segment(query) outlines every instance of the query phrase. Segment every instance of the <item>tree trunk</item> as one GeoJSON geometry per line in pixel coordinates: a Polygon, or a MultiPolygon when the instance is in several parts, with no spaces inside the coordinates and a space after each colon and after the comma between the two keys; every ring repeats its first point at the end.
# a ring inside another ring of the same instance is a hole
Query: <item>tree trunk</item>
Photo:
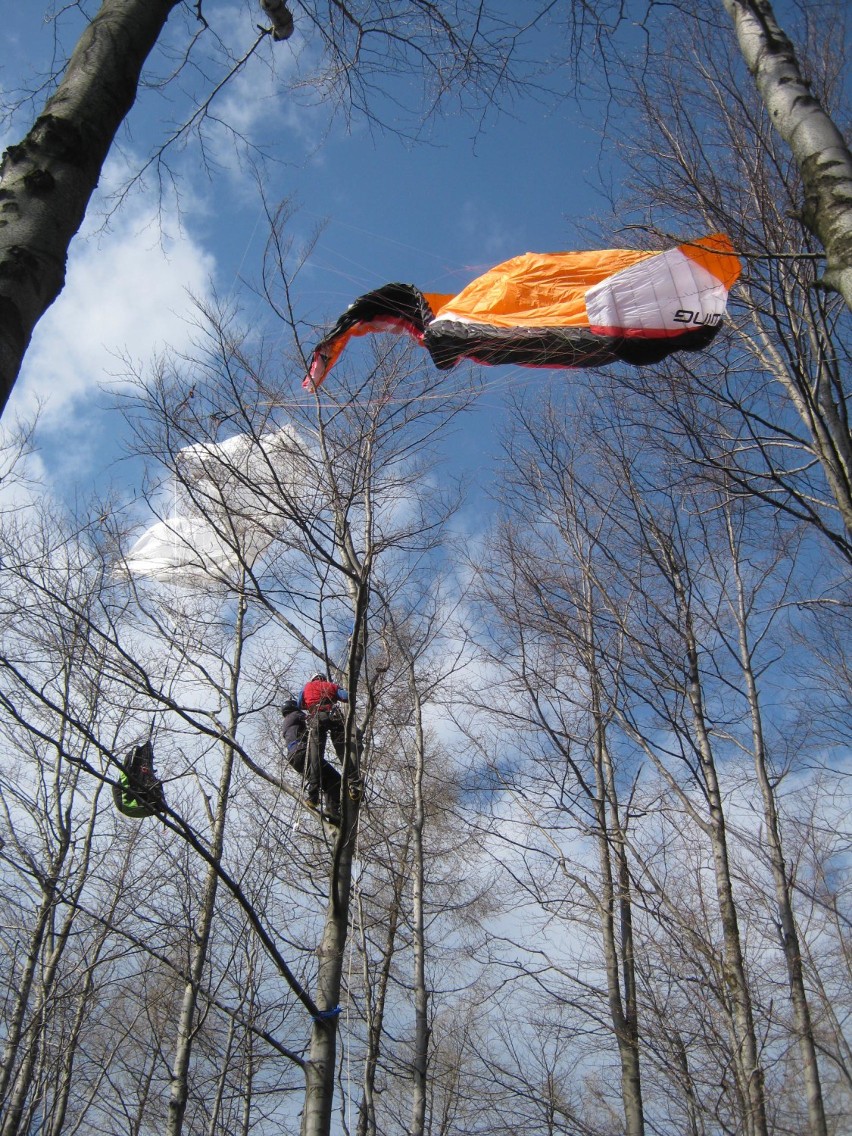
{"type": "Polygon", "coordinates": [[[802,213],[802,222],[823,245],[828,259],[823,281],[842,295],[848,307],[852,308],[852,155],[840,131],[812,93],[801,71],[793,45],[778,25],[769,0],[721,0],[733,22],[739,47],[775,128],[790,148],[801,174],[805,198],[802,213]]]}
{"type": "Polygon", "coordinates": [[[240,1136],[249,1136],[252,1128],[252,1116],[253,1094],[255,1075],[254,1040],[250,1031],[246,1031],[244,1036],[245,1050],[243,1061],[243,1079],[240,1136]]]}
{"type": "Polygon", "coordinates": [[[318,948],[319,964],[314,999],[320,1011],[312,1026],[308,1061],[305,1065],[305,1101],[302,1116],[301,1136],[329,1136],[335,1079],[336,1044],[342,969],[346,943],[353,853],[357,830],[357,812],[352,802],[344,800],[340,834],[338,838],[334,876],[321,944],[318,948]]]}
{"type": "MultiPolygon", "coordinates": [[[[64,1041],[61,1068],[57,1074],[58,1091],[52,1106],[49,1126],[46,1117],[43,1121],[45,1136],[60,1136],[64,1132],[68,1104],[74,1085],[74,1071],[81,1040],[90,1026],[95,1008],[92,995],[95,989],[95,977],[104,949],[109,941],[116,909],[123,895],[126,872],[130,864],[130,855],[125,855],[121,870],[115,881],[112,901],[106,911],[101,929],[95,941],[86,951],[86,968],[83,986],[77,997],[77,1009],[70,1032],[64,1041]]],[[[89,841],[94,833],[97,814],[97,799],[100,793],[96,793],[92,809],[92,822],[89,841]]],[[[80,888],[74,896],[75,902],[80,896],[80,888]]],[[[80,882],[87,880],[87,873],[80,882]]]]}
{"type": "Polygon", "coordinates": [[[423,834],[425,824],[423,786],[425,740],[423,730],[421,703],[412,665],[410,672],[410,684],[414,701],[416,730],[416,752],[414,778],[414,814],[412,826],[413,846],[413,893],[414,1001],[415,1019],[414,1052],[412,1064],[412,1091],[410,1136],[424,1136],[426,1115],[428,1051],[429,1043],[428,1000],[425,972],[424,869],[423,834]]]}
{"type": "MultiPolygon", "coordinates": [[[[194,1036],[194,1021],[200,985],[206,963],[220,877],[212,865],[208,870],[202,901],[193,937],[193,950],[188,980],[185,987],[178,1027],[175,1055],[172,1068],[166,1136],[181,1136],[188,1095],[188,1070],[194,1036]]],[[[232,745],[223,740],[223,760],[210,851],[214,863],[218,864],[222,856],[226,818],[235,753],[232,745]]],[[[238,691],[246,601],[240,597],[235,632],[235,647],[229,696],[230,708],[229,737],[235,738],[238,730],[238,691]]]]}
{"type": "Polygon", "coordinates": [[[607,984],[607,997],[611,1022],[618,1046],[621,1071],[621,1084],[626,1136],[644,1136],[644,1125],[638,1040],[638,1024],[633,967],[632,921],[629,913],[629,891],[625,891],[628,873],[624,857],[624,845],[615,809],[615,788],[606,742],[605,730],[597,681],[593,675],[592,710],[595,724],[593,741],[596,788],[595,810],[596,814],[601,894],[599,904],[607,984]],[[615,930],[616,908],[620,915],[622,934],[620,949],[615,930]],[[612,813],[616,828],[611,832],[607,812],[612,813]],[[613,851],[617,861],[613,865],[613,851]]]}
{"type": "Polygon", "coordinates": [[[34,978],[40,957],[45,934],[55,900],[54,891],[56,884],[56,877],[52,876],[43,882],[43,897],[31,936],[23,972],[17,981],[17,992],[11,1013],[7,1023],[7,1036],[0,1068],[0,1102],[7,1106],[6,1095],[16,1062],[23,1032],[23,1025],[28,1007],[34,978]]]}
{"type": "MultiPolygon", "coordinates": [[[[329,885],[329,900],[321,943],[317,950],[319,961],[314,1000],[319,1012],[312,1024],[309,1053],[305,1066],[305,1101],[302,1115],[301,1136],[329,1136],[334,1093],[336,1048],[342,971],[348,928],[353,856],[357,837],[359,803],[351,799],[347,791],[350,781],[361,776],[358,734],[355,721],[355,707],[360,673],[367,646],[367,616],[370,594],[372,500],[368,489],[365,495],[365,551],[360,554],[356,551],[344,502],[341,498],[333,498],[336,537],[341,559],[346,568],[345,585],[353,613],[353,629],[350,638],[347,668],[348,710],[346,716],[345,751],[342,772],[341,822],[335,846],[329,885]]],[[[322,432],[320,436],[326,470],[332,468],[322,432]]],[[[372,459],[372,448],[368,443],[365,467],[369,469],[372,459]]]]}
{"type": "Polygon", "coordinates": [[[407,838],[402,850],[394,879],[393,901],[388,914],[388,922],[381,965],[375,986],[371,988],[369,977],[369,961],[366,938],[364,936],[364,997],[367,1032],[367,1042],[364,1060],[363,1089],[355,1136],[375,1136],[376,1130],[375,1101],[375,1082],[383,1032],[384,1013],[387,991],[396,945],[396,939],[401,911],[403,887],[407,872],[409,843],[407,838]]]}
{"type": "Polygon", "coordinates": [[[6,149],[0,169],[0,411],[4,408],[16,380],[35,325],[64,286],[68,247],[81,225],[117,130],[135,102],[142,67],[179,0],[104,0],[100,10],[81,35],[61,82],[23,141],[6,149]]]}
{"type": "Polygon", "coordinates": [[[236,1029],[235,1019],[231,1018],[229,1025],[228,1034],[215,1094],[207,1130],[207,1136],[216,1136],[228,1074],[229,1073],[236,1029]]]}
{"type": "MultiPolygon", "coordinates": [[[[188,1072],[194,1035],[194,1022],[200,985],[206,963],[218,889],[218,875],[212,867],[208,869],[200,910],[193,933],[193,949],[188,978],[185,986],[178,1026],[174,1058],[171,1073],[171,1085],[168,1107],[167,1136],[179,1136],[182,1130],[188,1095],[188,1072]]],[[[220,783],[211,853],[218,863],[221,854],[226,804],[230,786],[234,754],[232,747],[224,743],[225,757],[220,783]]]]}
{"type": "Polygon", "coordinates": [[[768,769],[761,712],[747,628],[746,601],[735,539],[729,518],[728,534],[736,588],[736,616],[741,665],[746,685],[746,692],[751,716],[755,769],[763,800],[768,848],[775,888],[782,947],[786,963],[795,1030],[802,1062],[811,1136],[827,1136],[827,1127],[809,1004],[805,987],[798,931],[793,909],[792,894],[783,851],[779,818],[768,769]]]}
{"type": "Polygon", "coordinates": [[[741,943],[728,854],[727,831],[721,792],[705,716],[697,647],[691,616],[679,576],[674,571],[673,580],[684,622],[683,630],[688,668],[688,694],[709,815],[709,830],[724,948],[724,974],[734,1028],[736,1069],[746,1113],[744,1130],[747,1136],[768,1136],[763,1071],[761,1066],[751,1000],[741,943]]]}
{"type": "MultiPolygon", "coordinates": [[[[51,858],[48,872],[41,881],[42,898],[14,1008],[9,1024],[0,1080],[0,1103],[3,1109],[0,1136],[16,1136],[20,1130],[37,1065],[40,1044],[50,1000],[54,996],[61,960],[70,936],[76,914],[74,903],[87,881],[88,860],[96,825],[98,793],[94,793],[86,828],[79,833],[77,847],[72,837],[71,814],[79,772],[72,767],[70,777],[61,759],[64,733],[59,741],[51,803],[55,828],[60,840],[51,858]],[[67,890],[72,901],[58,930],[53,926],[58,907],[57,896],[67,890]],[[24,1025],[37,971],[39,984],[30,1021],[24,1025]],[[9,1087],[16,1060],[20,1063],[8,1098],[9,1087]],[[76,871],[79,877],[72,888],[70,871],[76,871]],[[67,860],[75,855],[80,858],[77,866],[67,860]]],[[[68,696],[68,674],[66,670],[66,700],[68,696]]]]}

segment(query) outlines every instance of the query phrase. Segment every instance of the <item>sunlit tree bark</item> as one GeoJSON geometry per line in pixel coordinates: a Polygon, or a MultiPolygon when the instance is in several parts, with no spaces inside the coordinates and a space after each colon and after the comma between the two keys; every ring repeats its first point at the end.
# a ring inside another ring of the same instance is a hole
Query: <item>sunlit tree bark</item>
{"type": "Polygon", "coordinates": [[[779,25],[769,0],[721,0],[733,23],[738,45],[775,128],[788,145],[801,175],[804,197],[801,216],[804,224],[818,239],[825,249],[827,262],[822,282],[841,293],[848,308],[852,308],[852,153],[846,140],[813,91],[803,72],[794,47],[779,25]]]}
{"type": "MultiPolygon", "coordinates": [[[[622,153],[631,171],[623,200],[659,222],[659,230],[694,231],[696,223],[730,233],[743,258],[743,275],[730,296],[730,323],[707,358],[677,361],[655,372],[619,373],[616,384],[640,392],[659,420],[670,424],[664,435],[699,469],[719,470],[729,483],[806,522],[852,560],[852,436],[850,432],[847,330],[850,317],[837,297],[815,286],[819,276],[817,245],[795,219],[801,188],[797,170],[760,99],[744,80],[736,51],[704,25],[673,25],[653,72],[634,73],[630,107],[641,112],[623,139],[622,153]],[[678,113],[687,104],[691,114],[678,113]]],[[[830,106],[841,101],[845,43],[833,41],[831,24],[810,46],[811,87],[830,106]]]]}

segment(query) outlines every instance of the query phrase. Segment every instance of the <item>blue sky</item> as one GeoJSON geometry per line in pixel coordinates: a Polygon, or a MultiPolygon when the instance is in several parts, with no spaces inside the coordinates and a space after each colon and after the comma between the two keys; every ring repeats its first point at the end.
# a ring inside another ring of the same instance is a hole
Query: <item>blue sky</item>
{"type": "MultiPolygon", "coordinates": [[[[436,118],[416,144],[368,127],[363,120],[328,122],[327,110],[307,91],[300,105],[286,88],[293,61],[312,51],[298,22],[293,40],[274,45],[277,78],[261,65],[252,65],[221,94],[217,112],[266,146],[272,158],[263,171],[264,190],[271,203],[290,195],[297,209],[292,229],[305,235],[323,221],[326,226],[299,281],[300,312],[307,320],[328,325],[358,294],[391,280],[409,281],[427,290],[454,291],[491,264],[525,251],[580,247],[594,243],[578,229],[597,210],[605,213],[596,104],[516,96],[476,119],[451,111],[436,118]]],[[[212,177],[202,170],[197,144],[173,152],[170,162],[179,179],[179,198],[158,199],[154,177],[148,176],[103,227],[108,197],[99,195],[72,249],[66,289],[38,327],[9,412],[27,415],[43,400],[39,453],[49,484],[82,488],[124,476],[114,462],[120,448],[120,426],[102,391],[126,372],[126,357],[141,369],[161,349],[186,346],[192,294],[217,293],[242,302],[249,319],[264,319],[260,305],[242,282],[258,279],[267,229],[257,187],[221,134],[213,130],[207,140],[218,169],[212,177]]],[[[54,27],[40,18],[50,4],[13,5],[5,15],[5,62],[0,82],[7,93],[51,66],[54,27]]],[[[141,163],[151,140],[161,138],[181,109],[177,94],[169,103],[149,92],[140,97],[102,179],[104,191],[120,186],[141,163]]],[[[563,377],[499,368],[488,375],[493,391],[467,425],[475,467],[488,461],[505,386],[515,381],[564,381],[563,377]]],[[[250,44],[258,15],[250,4],[209,0],[204,9],[213,25],[237,44],[250,44]]],[[[19,139],[36,112],[30,105],[5,129],[3,144],[19,139]]],[[[80,19],[73,12],[67,19],[66,42],[74,40],[80,19]]],[[[378,110],[395,122],[393,105],[383,99],[378,110]]],[[[544,55],[548,46],[542,38],[527,51],[544,55]]],[[[176,23],[172,34],[179,43],[183,31],[176,23]]]]}
{"type": "MultiPolygon", "coordinates": [[[[278,80],[260,65],[241,76],[222,97],[219,113],[270,148],[263,184],[272,204],[288,194],[295,199],[294,237],[304,237],[322,220],[328,223],[300,279],[298,300],[303,317],[327,327],[357,295],[391,280],[409,281],[427,290],[454,291],[491,264],[519,253],[628,242],[629,238],[593,221],[608,214],[612,155],[600,149],[604,107],[586,99],[581,108],[566,95],[548,105],[532,93],[476,120],[448,112],[435,120],[418,145],[370,129],[362,122],[328,124],[325,107],[296,102],[286,87],[291,57],[311,50],[298,23],[293,41],[274,46],[278,80]]],[[[194,143],[172,156],[181,196],[160,199],[149,176],[106,221],[110,190],[126,183],[181,106],[149,94],[140,99],[105,172],[101,193],[71,251],[67,288],[39,326],[7,415],[28,415],[43,401],[35,464],[49,491],[69,500],[114,483],[125,500],[134,496],[142,485],[138,465],[122,462],[122,419],[111,406],[113,388],[131,363],[144,374],[151,358],[168,347],[187,350],[193,317],[192,297],[217,293],[241,302],[247,321],[264,323],[263,307],[246,284],[259,276],[266,233],[263,209],[253,180],[215,129],[209,139],[218,170],[208,178],[194,143]]],[[[455,466],[477,476],[480,488],[489,482],[507,395],[521,384],[531,390],[583,380],[568,373],[493,367],[482,372],[489,388],[464,421],[464,445],[450,444],[455,466]]],[[[7,93],[50,67],[54,30],[40,18],[49,0],[5,0],[1,86],[7,93]]],[[[250,43],[258,12],[247,0],[205,0],[204,10],[217,28],[231,29],[236,42],[250,43]]],[[[489,517],[476,490],[458,525],[477,535],[489,517]]],[[[18,141],[40,108],[37,104],[6,127],[0,143],[18,141]]],[[[738,823],[748,836],[752,830],[751,801],[742,795],[733,801],[738,823]]],[[[301,400],[301,374],[282,375],[282,384],[301,400]]],[[[504,831],[513,819],[507,797],[504,831]]],[[[175,756],[165,773],[180,771],[175,756]]]]}

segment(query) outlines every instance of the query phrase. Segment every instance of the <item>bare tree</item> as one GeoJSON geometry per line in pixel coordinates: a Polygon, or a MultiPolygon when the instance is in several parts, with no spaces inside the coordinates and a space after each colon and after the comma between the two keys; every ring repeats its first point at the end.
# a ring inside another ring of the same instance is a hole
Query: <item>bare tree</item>
{"type": "MultiPolygon", "coordinates": [[[[113,742],[118,719],[110,718],[111,684],[87,626],[99,586],[98,577],[75,552],[58,516],[48,510],[25,523],[4,517],[4,648],[0,664],[2,672],[3,737],[9,763],[0,787],[3,824],[2,858],[10,894],[19,894],[21,905],[9,923],[6,1026],[0,1080],[3,1136],[27,1130],[37,1113],[46,1131],[59,1132],[69,1111],[77,1112],[70,1089],[84,1031],[91,1023],[98,960],[105,955],[107,939],[103,927],[92,927],[80,911],[81,901],[109,855],[99,837],[102,783],[84,778],[80,767],[92,762],[100,766],[96,733],[113,742]],[[29,603],[24,618],[20,603],[42,590],[38,606],[29,603]]],[[[127,861],[111,859],[115,878],[103,901],[114,908],[127,861]]]]}
{"type": "MultiPolygon", "coordinates": [[[[517,794],[529,834],[529,867],[523,859],[514,872],[534,900],[555,914],[562,906],[558,891],[537,882],[554,875],[574,897],[570,909],[597,925],[604,978],[606,1013],[619,1058],[624,1130],[637,1136],[644,1132],[631,885],[626,835],[631,807],[620,800],[629,790],[633,774],[629,761],[619,760],[612,740],[614,683],[609,673],[619,652],[618,630],[607,617],[596,577],[596,545],[607,505],[585,496],[572,479],[571,462],[554,414],[535,422],[516,406],[517,431],[507,442],[508,459],[502,496],[507,515],[494,535],[487,567],[478,572],[480,597],[490,631],[485,648],[512,694],[505,725],[524,736],[529,765],[514,773],[503,772],[498,758],[495,776],[517,794]],[[588,834],[596,849],[596,865],[577,872],[571,864],[575,856],[562,844],[570,825],[581,839],[588,834]],[[562,833],[561,811],[568,823],[562,833]]],[[[598,1019],[597,1001],[590,998],[590,1015],[598,1019]]]]}
{"type": "MultiPolygon", "coordinates": [[[[748,955],[756,933],[753,889],[772,912],[760,937],[768,956],[779,954],[792,1021],[783,1034],[801,1050],[795,1074],[804,1089],[801,1116],[814,1132],[828,1131],[817,1054],[820,1044],[811,1017],[791,875],[787,867],[776,785],[761,706],[762,657],[792,650],[785,623],[791,575],[799,569],[796,540],[760,523],[761,511],[706,485],[700,477],[690,483],[649,429],[638,427],[632,404],[609,405],[609,429],[590,431],[581,411],[542,407],[539,399],[533,408],[515,407],[504,521],[482,576],[481,593],[489,618],[488,653],[496,674],[507,676],[520,701],[511,707],[514,730],[531,738],[513,744],[527,758],[514,769],[504,754],[496,768],[501,784],[518,794],[545,855],[513,828],[512,847],[523,851],[512,871],[531,897],[557,915],[560,901],[542,881],[557,875],[580,896],[584,878],[560,851],[557,828],[543,825],[543,814],[561,808],[597,836],[601,854],[592,892],[600,904],[604,957],[621,967],[620,979],[608,983],[613,1034],[626,1046],[633,1013],[633,1046],[646,1045],[652,1067],[678,1089],[684,1122],[697,1132],[709,1114],[757,1133],[770,1131],[774,1122],[761,1037],[770,1024],[778,976],[748,955]],[[750,838],[727,815],[732,744],[754,758],[753,792],[762,803],[764,839],[750,838]],[[542,745],[564,756],[562,782],[548,791],[532,775],[546,763],[537,750],[542,745]],[[694,972],[720,1012],[690,1004],[694,972]],[[627,812],[618,809],[618,771],[631,787],[627,812]],[[735,1073],[721,1098],[712,1088],[724,1067],[735,1073]],[[759,878],[740,861],[744,855],[768,869],[759,878]],[[612,933],[617,901],[621,906],[621,938],[612,933]],[[588,745],[590,777],[578,758],[588,745]],[[774,614],[780,622],[779,638],[769,638],[774,614]],[[622,1023],[611,1002],[623,998],[622,1023]],[[672,1013],[684,1032],[666,1025],[672,1013]],[[597,729],[582,728],[585,714],[597,729]]],[[[660,1106],[657,1092],[645,1094],[635,1102],[639,1125],[660,1106]]],[[[537,981],[554,963],[551,950],[541,947],[537,981]]]]}
{"type": "MultiPolygon", "coordinates": [[[[398,678],[403,688],[393,703],[393,724],[399,750],[406,755],[405,772],[410,779],[410,808],[406,826],[406,842],[411,846],[406,875],[411,883],[409,924],[412,950],[412,976],[413,1014],[411,1072],[411,1112],[408,1127],[409,1136],[422,1136],[426,1131],[430,1045],[429,983],[427,977],[427,926],[430,910],[437,903],[438,895],[427,896],[429,863],[436,853],[428,851],[428,832],[436,818],[439,802],[429,790],[426,772],[427,762],[436,756],[426,719],[428,708],[452,680],[459,665],[459,650],[453,651],[451,641],[445,645],[452,610],[434,574],[430,571],[430,592],[406,586],[404,591],[398,578],[394,581],[392,596],[382,595],[386,624],[384,639],[389,658],[397,661],[398,678]],[[400,592],[404,606],[400,609],[400,592]]],[[[442,529],[449,517],[445,511],[442,529]]]]}
{"type": "MultiPolygon", "coordinates": [[[[743,556],[740,544],[746,521],[743,511],[731,502],[723,500],[720,507],[728,540],[729,562],[733,588],[724,587],[732,611],[740,666],[751,723],[752,743],[756,777],[763,803],[766,837],[775,890],[780,938],[786,965],[795,1031],[800,1051],[807,1102],[810,1131],[814,1136],[826,1136],[827,1128],[809,1000],[805,985],[799,932],[794,909],[794,893],[783,845],[779,810],[774,788],[778,775],[773,776],[769,747],[764,729],[758,678],[760,642],[768,628],[753,629],[752,613],[758,605],[763,572],[753,580],[752,558],[743,556]]],[[[770,563],[764,573],[769,576],[775,566],[770,563]]]]}
{"type": "MultiPolygon", "coordinates": [[[[116,714],[162,719],[157,736],[182,742],[191,764],[181,772],[189,779],[160,815],[171,893],[180,915],[151,919],[162,927],[144,945],[164,966],[172,931],[185,924],[191,939],[173,943],[182,958],[161,989],[173,1012],[160,1014],[158,1047],[171,1049],[168,1106],[162,1106],[163,1075],[155,1061],[140,1079],[139,1123],[162,1107],[163,1126],[174,1132],[213,1120],[192,1094],[195,1081],[212,1083],[210,1099],[224,1101],[225,1082],[206,1073],[206,1045],[228,1057],[250,1018],[239,988],[229,1003],[210,994],[220,982],[222,936],[212,933],[238,913],[262,946],[273,989],[284,979],[287,1032],[282,1037],[250,1030],[304,1077],[303,1132],[328,1132],[331,1125],[358,820],[360,769],[360,733],[369,734],[376,703],[366,662],[377,609],[373,593],[377,571],[404,591],[405,573],[392,566],[423,557],[433,546],[447,513],[439,485],[434,508],[423,493],[433,440],[471,397],[470,389],[411,367],[407,355],[391,351],[369,374],[370,396],[356,403],[344,389],[340,406],[318,407],[313,422],[305,411],[293,448],[305,465],[298,483],[283,474],[263,442],[274,429],[277,386],[253,364],[236,330],[220,318],[211,320],[204,351],[159,375],[124,406],[135,427],[137,450],[163,463],[181,483],[180,498],[217,536],[239,566],[238,580],[210,566],[203,587],[171,589],[114,574],[128,527],[113,503],[98,505],[99,519],[81,541],[100,585],[94,610],[84,615],[70,594],[55,598],[66,621],[80,620],[95,648],[116,714]],[[287,825],[256,789],[258,845],[228,835],[239,813],[234,779],[239,769],[241,795],[257,777],[272,801],[296,800],[276,755],[270,767],[271,738],[262,743],[257,727],[276,700],[317,658],[336,673],[350,694],[340,831],[315,834],[309,841],[310,874],[325,886],[307,888],[311,916],[293,927],[281,897],[296,886],[295,869],[273,882],[254,849],[273,841],[293,860],[287,825]],[[243,428],[237,450],[220,444],[221,423],[243,428]],[[204,861],[204,882],[186,884],[194,856],[204,861]],[[251,550],[250,526],[262,533],[263,561],[251,550]],[[299,1039],[298,1011],[309,1017],[308,1040],[299,1039]],[[250,469],[241,458],[246,449],[255,457],[250,469]],[[307,946],[316,930],[318,950],[307,946]]],[[[72,723],[101,756],[97,762],[82,761],[65,742],[60,750],[93,778],[114,779],[113,748],[75,714],[72,723]]],[[[37,558],[19,548],[14,563],[23,591],[34,591],[37,558]]],[[[32,680],[24,658],[8,670],[11,708],[32,680]]],[[[240,1127],[251,1125],[255,1055],[251,1047],[240,1127]]],[[[43,594],[55,597],[63,574],[47,568],[43,594]]],[[[418,1030],[425,1037],[425,1008],[420,1008],[418,1030]]]]}
{"type": "Polygon", "coordinates": [[[744,1129],[759,1136],[768,1132],[764,1080],[753,1002],[740,929],[723,796],[713,740],[713,730],[702,674],[702,648],[698,631],[700,616],[695,606],[696,582],[690,569],[692,558],[677,511],[666,504],[664,495],[642,495],[625,461],[618,464],[628,500],[624,536],[635,521],[639,542],[632,550],[646,583],[641,586],[636,628],[625,629],[643,672],[638,703],[621,717],[626,730],[677,792],[688,814],[709,842],[724,949],[724,971],[728,992],[738,1094],[742,1100],[744,1129]],[[697,809],[665,765],[642,720],[645,707],[661,717],[675,733],[675,753],[680,755],[701,793],[706,811],[697,809]]]}
{"type": "MultiPolygon", "coordinates": [[[[215,97],[263,46],[286,39],[293,22],[285,3],[249,1],[257,17],[269,16],[273,26],[254,27],[251,41],[240,50],[215,33],[216,5],[190,4],[184,0],[104,0],[92,16],[43,110],[20,142],[7,148],[0,171],[4,207],[0,259],[0,412],[6,404],[36,323],[63,288],[68,247],[80,227],[117,133],[144,87],[143,70],[165,32],[169,18],[186,11],[183,50],[175,65],[169,43],[163,47],[167,74],[187,74],[196,66],[203,79],[178,127],[166,131],[145,164],[169,180],[168,151],[206,126],[215,97]],[[208,44],[214,59],[204,57],[208,44]]],[[[421,73],[428,93],[415,118],[426,116],[449,95],[490,103],[510,80],[507,64],[513,49],[513,28],[466,0],[456,0],[450,14],[423,0],[407,0],[404,10],[386,0],[361,0],[354,5],[312,3],[299,9],[300,29],[317,47],[321,65],[307,80],[331,106],[381,121],[375,98],[394,73],[421,73]]],[[[169,79],[151,81],[147,97],[169,79]]]]}
{"type": "MultiPolygon", "coordinates": [[[[669,46],[655,71],[635,75],[630,106],[642,110],[621,150],[633,173],[621,204],[641,212],[656,232],[695,230],[697,214],[703,225],[729,232],[744,256],[744,274],[731,299],[733,326],[707,358],[671,363],[652,372],[619,373],[614,385],[641,395],[648,419],[665,425],[664,435],[692,466],[718,472],[742,491],[811,524],[849,558],[852,526],[852,435],[850,431],[845,332],[849,316],[838,299],[817,286],[816,244],[796,220],[801,182],[795,165],[787,156],[759,99],[738,81],[743,67],[735,52],[702,27],[687,41],[682,28],[670,31],[669,46]],[[677,113],[688,102],[691,115],[677,113]]],[[[842,105],[841,61],[831,25],[815,29],[809,52],[811,84],[828,106],[842,105]]]]}
{"type": "Polygon", "coordinates": [[[800,216],[805,227],[816,236],[825,250],[827,262],[821,283],[840,292],[848,308],[852,308],[852,158],[848,143],[828,112],[800,63],[793,45],[778,23],[769,0],[721,0],[734,25],[737,42],[774,128],[788,145],[801,178],[804,199],[800,216]]]}

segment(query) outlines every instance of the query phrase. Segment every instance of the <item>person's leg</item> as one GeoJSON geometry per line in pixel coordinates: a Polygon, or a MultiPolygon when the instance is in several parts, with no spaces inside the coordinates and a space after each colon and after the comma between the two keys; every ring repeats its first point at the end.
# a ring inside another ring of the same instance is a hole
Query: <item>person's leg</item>
{"type": "Polygon", "coordinates": [[[327,761],[323,760],[321,764],[321,786],[323,794],[331,799],[339,801],[340,792],[341,776],[337,769],[327,761]]]}
{"type": "Polygon", "coordinates": [[[339,823],[340,811],[339,805],[341,776],[334,766],[327,761],[324,756],[327,738],[330,733],[334,741],[333,725],[327,714],[321,713],[316,716],[315,728],[318,739],[318,748],[319,760],[317,770],[318,783],[321,787],[324,800],[324,813],[327,819],[335,823],[339,823]]]}
{"type": "Polygon", "coordinates": [[[331,764],[323,760],[321,770],[321,781],[324,803],[324,812],[328,819],[334,823],[339,824],[340,816],[341,775],[331,764]]]}
{"type": "Polygon", "coordinates": [[[298,745],[288,752],[287,759],[292,768],[300,775],[302,782],[302,789],[304,796],[304,803],[314,811],[319,812],[319,792],[317,787],[309,785],[308,770],[312,769],[312,763],[309,758],[309,735],[306,733],[298,745]]]}
{"type": "MultiPolygon", "coordinates": [[[[355,734],[356,745],[354,762],[349,766],[347,779],[349,796],[352,800],[357,802],[361,799],[363,788],[360,770],[360,761],[363,737],[361,730],[356,729],[355,734]]],[[[329,725],[329,731],[334,748],[342,768],[346,767],[345,723],[336,717],[329,725]]]]}
{"type": "Polygon", "coordinates": [[[304,780],[306,797],[310,803],[318,804],[320,792],[320,775],[322,760],[325,744],[325,736],[320,723],[314,719],[309,725],[307,733],[307,759],[304,780]]]}
{"type": "Polygon", "coordinates": [[[329,722],[328,729],[337,758],[343,768],[345,763],[345,726],[343,721],[339,717],[336,716],[329,722]]]}
{"type": "Polygon", "coordinates": [[[288,762],[291,766],[300,776],[304,776],[305,767],[307,740],[306,734],[300,741],[298,745],[294,746],[292,750],[288,751],[287,756],[288,762]]]}

